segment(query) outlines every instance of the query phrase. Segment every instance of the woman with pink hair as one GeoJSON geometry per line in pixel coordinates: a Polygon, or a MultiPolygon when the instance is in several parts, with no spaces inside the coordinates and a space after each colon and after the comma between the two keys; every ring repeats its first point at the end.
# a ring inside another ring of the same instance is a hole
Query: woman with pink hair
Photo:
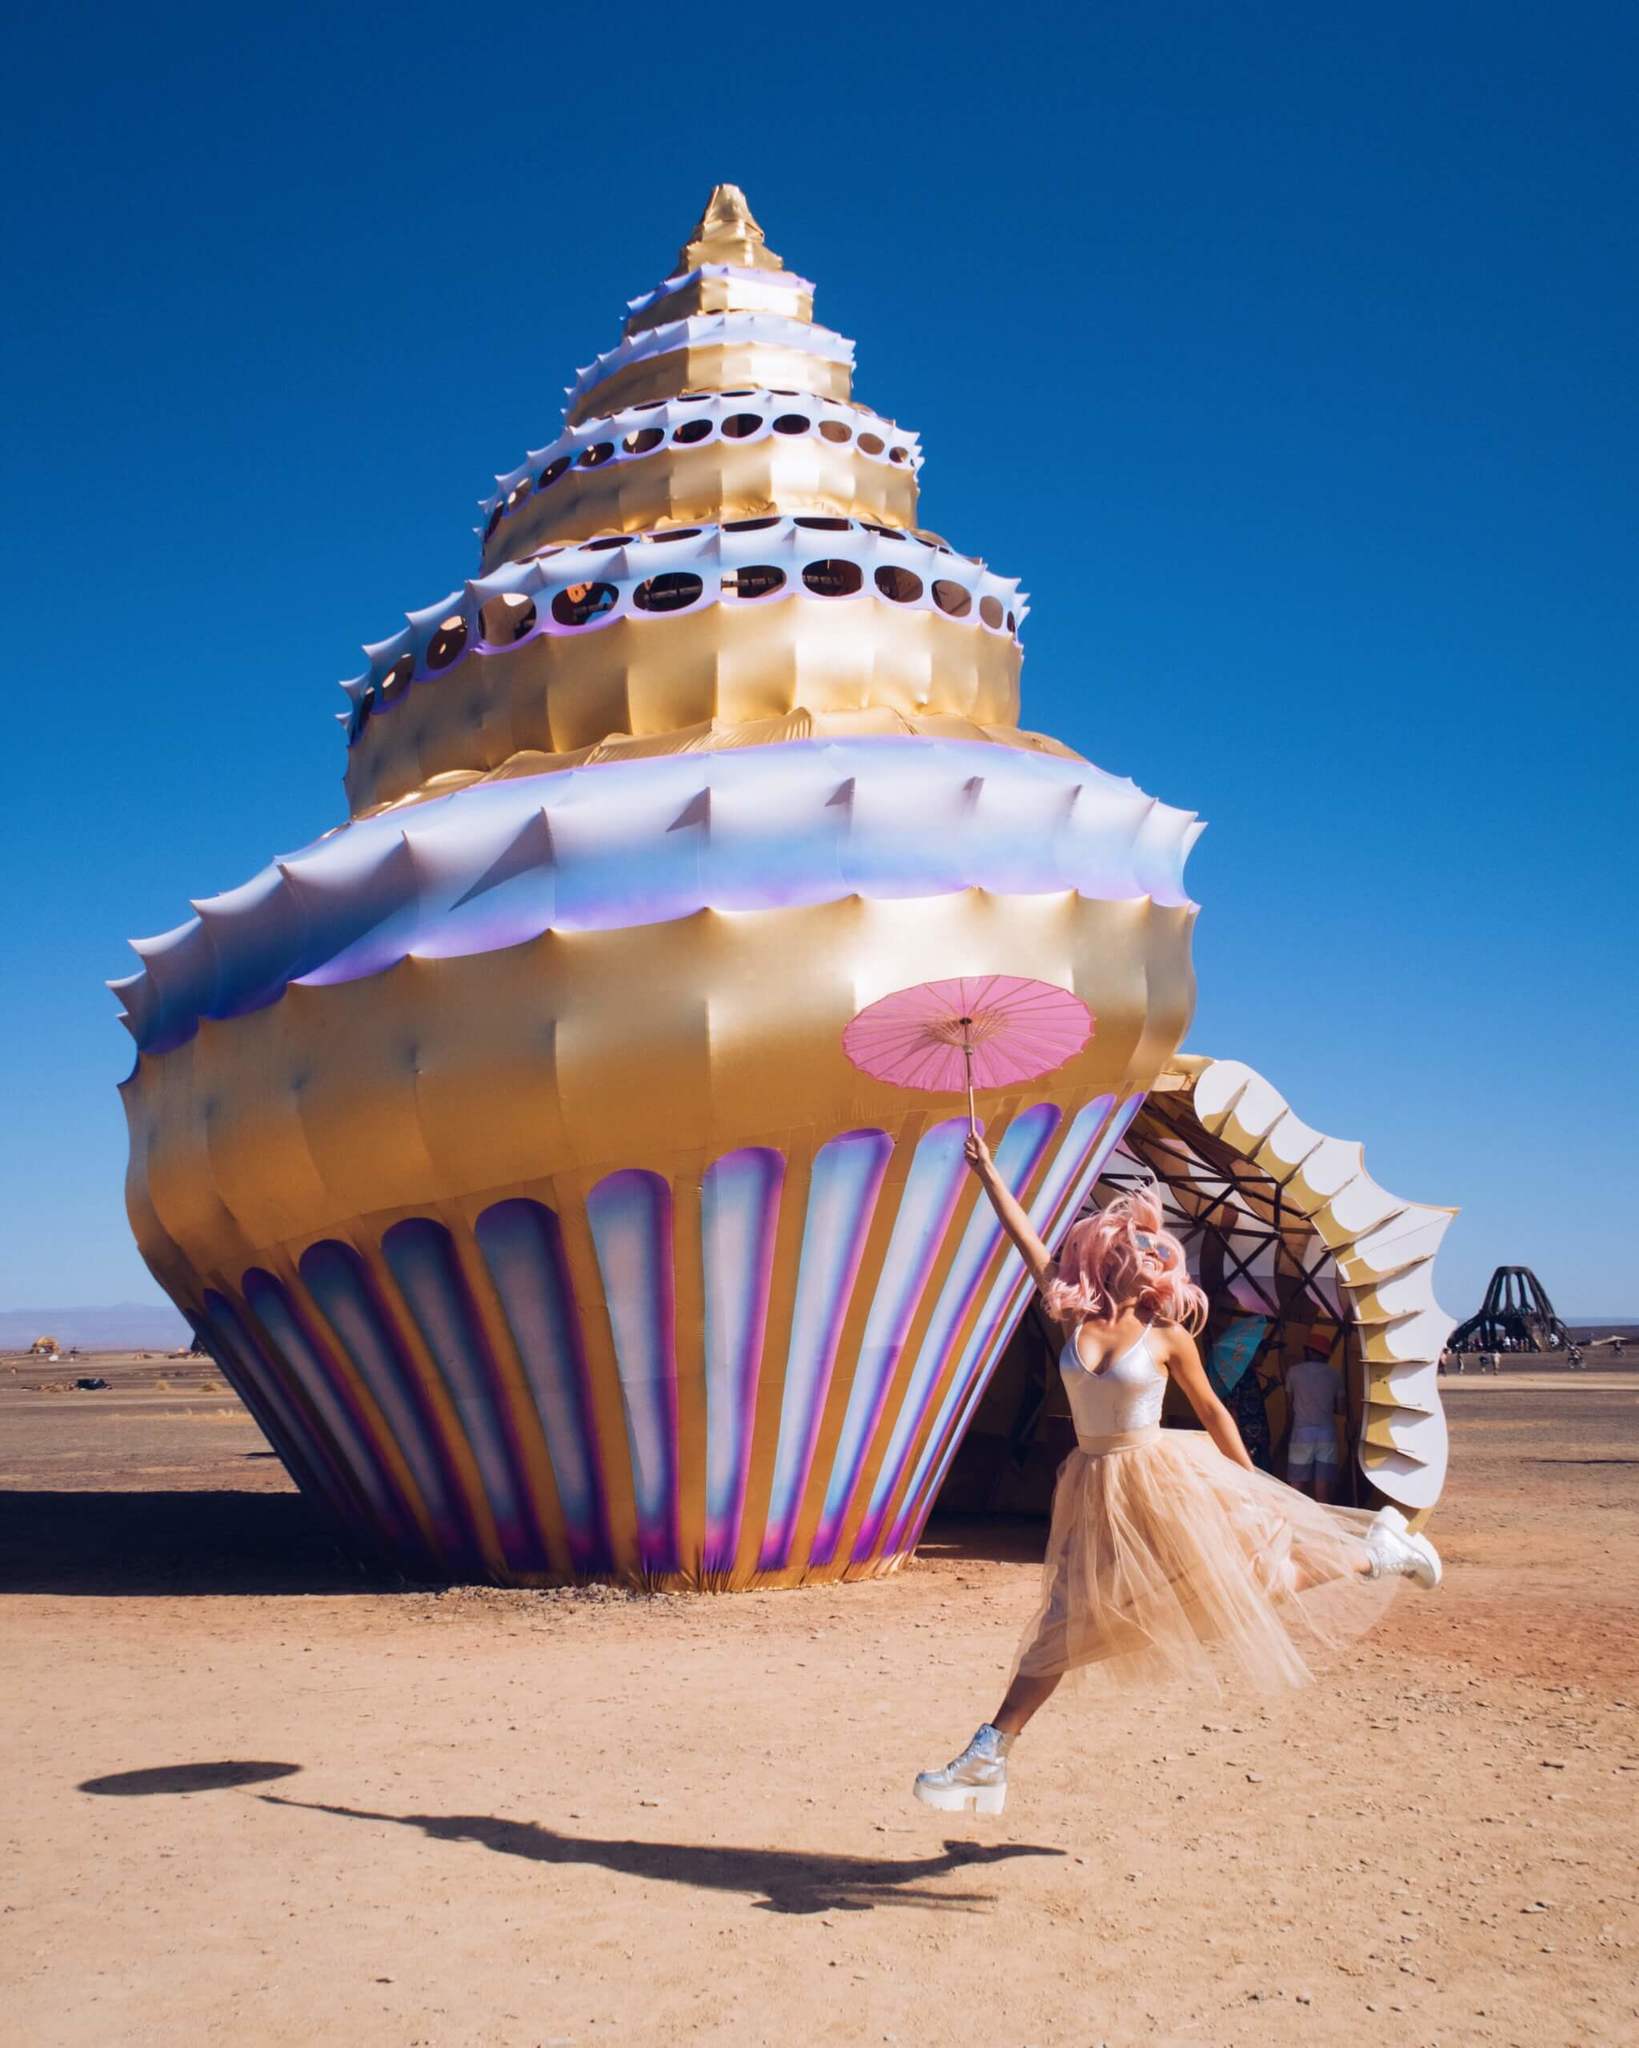
{"type": "Polygon", "coordinates": [[[1068,1672],[1084,1672],[1109,1689],[1151,1689],[1160,1680],[1240,1681],[1268,1689],[1308,1682],[1316,1661],[1373,1626],[1402,1576],[1431,1589],[1442,1576],[1438,1554],[1391,1506],[1377,1512],[1320,1504],[1254,1468],[1229,1414],[1210,1386],[1194,1338],[1206,1321],[1207,1304],[1151,1190],[1124,1195],[1071,1227],[1056,1262],[999,1176],[982,1136],[968,1139],[967,1160],[1028,1268],[1063,1339],[1059,1363],[1078,1437],[1055,1485],[1040,1607],[1025,1637],[1001,1706],[950,1765],[917,1776],[916,1798],[939,1809],[998,1814],[1005,1803],[1008,1753],[1018,1735],[1068,1672]],[[1203,1428],[1162,1430],[1160,1420],[1168,1380],[1183,1392],[1203,1428]]]}

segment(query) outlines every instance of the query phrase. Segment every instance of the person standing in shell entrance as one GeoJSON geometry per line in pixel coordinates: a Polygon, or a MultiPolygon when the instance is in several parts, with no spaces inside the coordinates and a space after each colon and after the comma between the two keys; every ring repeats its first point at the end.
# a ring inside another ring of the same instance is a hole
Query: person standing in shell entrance
{"type": "Polygon", "coordinates": [[[1343,1412],[1342,1376],[1332,1364],[1329,1353],[1316,1347],[1289,1370],[1285,1379],[1291,1404],[1291,1428],[1287,1453],[1287,1482],[1322,1503],[1330,1502],[1339,1472],[1337,1417],[1343,1412]]]}
{"type": "Polygon", "coordinates": [[[1069,1672],[1094,1678],[1106,1692],[1149,1691],[1166,1681],[1233,1681],[1268,1689],[1307,1683],[1317,1662],[1373,1626],[1401,1577],[1432,1589],[1442,1577],[1439,1556],[1392,1505],[1376,1512],[1321,1504],[1253,1467],[1229,1414],[1211,1389],[1193,1337],[1206,1322],[1206,1302],[1152,1191],[1124,1195],[1072,1227],[1056,1263],[998,1173],[982,1136],[967,1140],[968,1162],[1026,1265],[1062,1338],[1060,1362],[1078,1438],[1056,1481],[1041,1598],[999,1709],[949,1765],[917,1775],[914,1795],[937,1810],[1000,1814],[1005,1803],[1010,1748],[1069,1672]],[[1200,1432],[1159,1427],[1168,1380],[1182,1390],[1203,1426],[1200,1432]]]}

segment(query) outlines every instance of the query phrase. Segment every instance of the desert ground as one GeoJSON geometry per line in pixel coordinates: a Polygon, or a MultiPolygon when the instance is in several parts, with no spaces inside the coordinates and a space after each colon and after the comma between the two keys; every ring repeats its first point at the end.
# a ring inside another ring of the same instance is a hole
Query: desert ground
{"type": "Polygon", "coordinates": [[[0,1361],[0,1568],[5,1592],[3,1725],[10,1767],[0,1977],[9,2038],[21,2044],[349,2043],[409,2048],[592,2048],[601,2044],[947,2044],[976,2048],[1368,2043],[1410,2048],[1639,2042],[1639,1376],[1616,1371],[1449,1381],[1453,1476],[1433,1528],[1449,1573],[1438,1595],[1405,1590],[1381,1633],[1306,1693],[1265,1701],[1175,1694],[1105,1712],[1066,1689],[1019,1746],[1009,1810],[995,1823],[929,1813],[908,1798],[913,1770],[945,1760],[987,1713],[1035,1595],[1040,1524],[936,1522],[921,1556],[894,1581],[716,1598],[409,1590],[370,1578],[340,1556],[208,1364],[100,1358],[62,1366],[0,1361]],[[72,1391],[88,1369],[111,1387],[72,1391]]]}

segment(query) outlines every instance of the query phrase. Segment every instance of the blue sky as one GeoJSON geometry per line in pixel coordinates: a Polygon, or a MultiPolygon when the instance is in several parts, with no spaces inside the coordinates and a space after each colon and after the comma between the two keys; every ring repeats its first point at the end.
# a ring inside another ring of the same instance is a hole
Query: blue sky
{"type": "Polygon", "coordinates": [[[819,285],[819,316],[859,341],[858,395],[922,432],[926,521],[1028,586],[1024,719],[1211,821],[1193,862],[1201,999],[1190,1045],[1251,1060],[1311,1123],[1366,1140],[1369,1166],[1398,1194],[1463,1206],[1441,1266],[1446,1305],[1466,1313],[1494,1262],[1531,1262],[1565,1311],[1635,1313],[1632,792],[1636,622],[1635,14],[1612,5],[1139,5],[705,17],[641,5],[606,15],[344,4],[319,9],[40,9],[13,31],[4,181],[11,294],[5,480],[7,799],[0,1306],[153,1297],[122,1214],[124,1034],[101,981],[128,970],[125,938],[157,931],[342,815],[335,679],[358,669],[358,648],[470,571],[477,495],[553,429],[571,369],[614,341],[624,300],[662,275],[714,180],[743,183],[777,250],[819,285]]]}

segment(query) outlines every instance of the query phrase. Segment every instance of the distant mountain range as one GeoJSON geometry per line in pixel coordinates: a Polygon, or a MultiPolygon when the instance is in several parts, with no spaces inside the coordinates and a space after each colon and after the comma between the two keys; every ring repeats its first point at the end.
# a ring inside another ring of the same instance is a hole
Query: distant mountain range
{"type": "Polygon", "coordinates": [[[123,1303],[101,1306],[0,1309],[0,1351],[24,1350],[43,1334],[56,1338],[63,1346],[89,1350],[173,1350],[192,1342],[192,1334],[180,1313],[169,1304],[123,1303]]]}

